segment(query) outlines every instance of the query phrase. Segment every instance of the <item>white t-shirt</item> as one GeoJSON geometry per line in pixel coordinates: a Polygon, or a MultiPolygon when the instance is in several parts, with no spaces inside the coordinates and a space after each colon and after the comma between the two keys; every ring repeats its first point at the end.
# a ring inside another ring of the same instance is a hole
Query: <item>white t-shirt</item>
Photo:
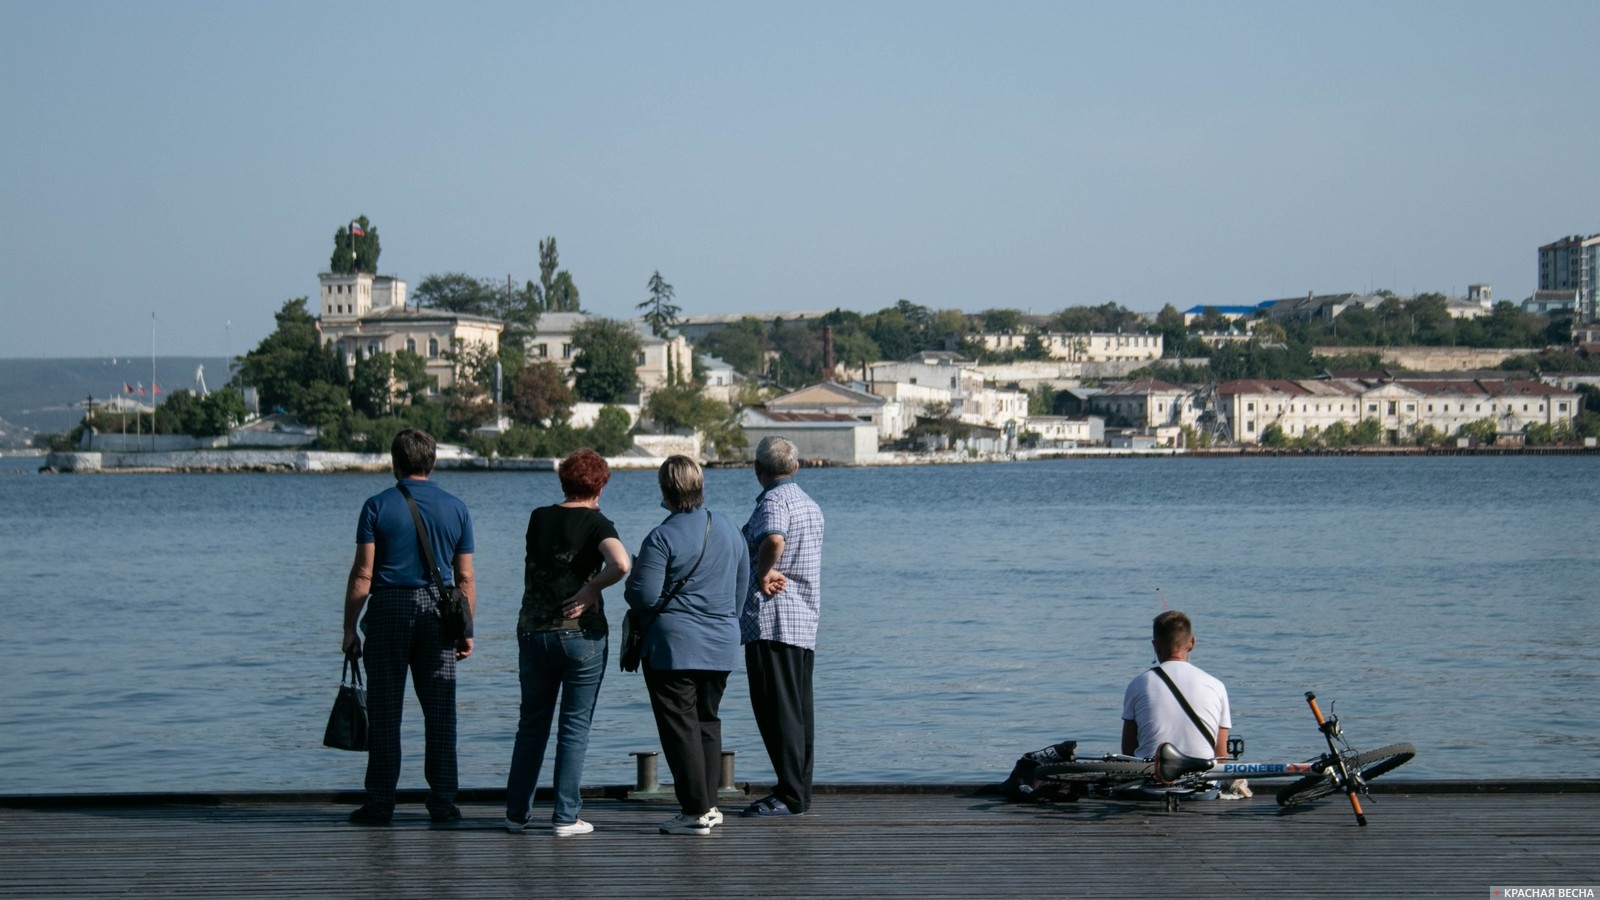
{"type": "MultiPolygon", "coordinates": [[[[1185,755],[1208,758],[1215,755],[1215,746],[1208,746],[1204,737],[1168,687],[1154,671],[1146,670],[1132,680],[1126,689],[1122,717],[1137,724],[1139,742],[1135,756],[1152,757],[1161,743],[1170,742],[1185,755]]],[[[1160,665],[1183,694],[1190,706],[1215,735],[1220,728],[1231,728],[1231,713],[1226,689],[1220,681],[1186,661],[1170,660],[1160,665]]]]}

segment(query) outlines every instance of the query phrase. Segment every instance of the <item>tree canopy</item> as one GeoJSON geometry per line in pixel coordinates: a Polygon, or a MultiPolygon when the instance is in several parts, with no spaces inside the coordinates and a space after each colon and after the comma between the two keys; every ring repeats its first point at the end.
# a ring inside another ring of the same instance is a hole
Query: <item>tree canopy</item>
{"type": "Polygon", "coordinates": [[[672,329],[677,326],[680,307],[673,303],[674,291],[672,285],[664,281],[657,269],[647,283],[649,297],[637,305],[636,309],[645,311],[643,317],[656,337],[666,338],[672,329]]]}
{"type": "Polygon", "coordinates": [[[334,236],[334,248],[330,261],[330,272],[337,274],[348,274],[354,272],[376,274],[378,260],[381,250],[377,229],[371,225],[365,215],[360,215],[348,225],[339,227],[334,236]]]}
{"type": "Polygon", "coordinates": [[[574,388],[580,400],[610,404],[619,403],[634,393],[638,387],[637,368],[642,343],[637,332],[627,323],[603,317],[593,317],[578,325],[573,334],[575,353],[572,365],[574,373],[574,388]]]}

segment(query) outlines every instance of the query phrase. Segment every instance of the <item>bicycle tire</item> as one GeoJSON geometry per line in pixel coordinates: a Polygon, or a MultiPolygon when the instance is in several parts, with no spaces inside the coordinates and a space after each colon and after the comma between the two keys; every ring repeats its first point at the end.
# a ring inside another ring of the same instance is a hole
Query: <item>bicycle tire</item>
{"type": "Polygon", "coordinates": [[[1035,776],[1053,781],[1073,783],[1095,783],[1133,780],[1151,777],[1153,773],[1153,765],[1145,761],[1102,761],[1081,760],[1073,762],[1052,763],[1040,765],[1035,771],[1035,776]]]}
{"type": "MultiPolygon", "coordinates": [[[[1361,782],[1368,782],[1411,760],[1415,755],[1415,749],[1410,743],[1398,743],[1355,755],[1346,765],[1361,782]]],[[[1328,775],[1313,775],[1301,779],[1279,790],[1276,796],[1279,806],[1290,806],[1308,802],[1334,793],[1337,789],[1335,779],[1328,775]]]]}

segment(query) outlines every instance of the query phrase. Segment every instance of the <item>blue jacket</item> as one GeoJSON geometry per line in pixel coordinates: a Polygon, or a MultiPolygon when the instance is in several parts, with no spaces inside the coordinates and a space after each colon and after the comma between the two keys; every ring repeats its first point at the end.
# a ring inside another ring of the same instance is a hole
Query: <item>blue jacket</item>
{"type": "Polygon", "coordinates": [[[652,669],[730,671],[738,666],[740,646],[739,617],[741,602],[749,587],[748,547],[738,527],[723,515],[710,513],[701,507],[689,512],[674,512],[644,539],[626,583],[624,597],[629,606],[649,614],[675,583],[694,569],[693,575],[657,619],[644,640],[642,658],[652,669]],[[706,515],[711,517],[711,530],[707,538],[706,515]],[[694,568],[704,546],[704,559],[694,568]]]}

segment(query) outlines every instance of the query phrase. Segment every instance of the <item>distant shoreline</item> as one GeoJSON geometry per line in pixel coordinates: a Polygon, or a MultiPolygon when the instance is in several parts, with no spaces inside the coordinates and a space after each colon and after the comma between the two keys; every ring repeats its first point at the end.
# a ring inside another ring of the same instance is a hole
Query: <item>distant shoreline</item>
{"type": "MultiPolygon", "coordinates": [[[[115,453],[69,451],[46,454],[37,471],[48,474],[164,474],[281,472],[286,473],[337,473],[389,471],[389,455],[297,450],[234,450],[115,453]]],[[[1296,448],[1132,449],[1092,448],[971,457],[965,454],[882,454],[880,458],[854,467],[820,462],[813,467],[838,468],[882,468],[928,465],[957,465],[1055,460],[1112,459],[1163,457],[1205,458],[1527,456],[1600,455],[1600,448],[1583,446],[1431,448],[1377,446],[1356,448],[1296,448]]],[[[436,468],[442,471],[555,471],[558,458],[487,458],[470,455],[441,457],[436,468]]],[[[663,460],[654,457],[624,456],[607,459],[613,469],[654,470],[663,460]]],[[[707,468],[745,467],[748,460],[707,461],[707,468]]],[[[16,459],[42,458],[36,454],[7,454],[16,459]]],[[[27,472],[26,468],[11,470],[13,474],[27,472]]],[[[0,461],[0,472],[9,469],[0,461]]]]}

